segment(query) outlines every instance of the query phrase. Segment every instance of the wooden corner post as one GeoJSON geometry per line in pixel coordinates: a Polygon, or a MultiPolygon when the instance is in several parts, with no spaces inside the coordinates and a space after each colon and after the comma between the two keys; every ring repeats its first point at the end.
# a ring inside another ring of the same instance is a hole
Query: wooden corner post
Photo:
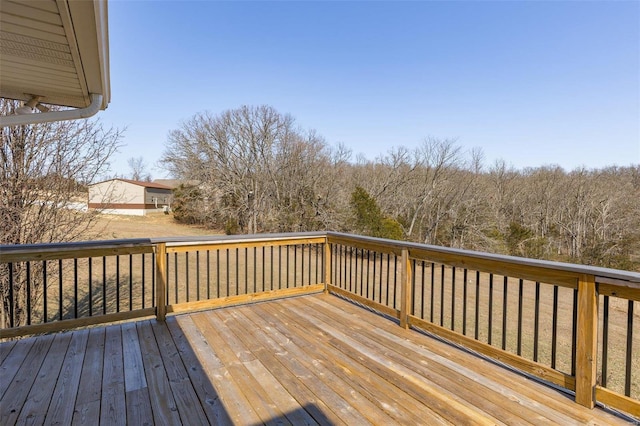
{"type": "Polygon", "coordinates": [[[412,278],[412,269],[408,249],[403,248],[401,258],[401,303],[400,326],[406,329],[409,328],[409,323],[408,318],[410,311],[413,302],[411,298],[412,294],[411,290],[412,278]]]}
{"type": "Polygon", "coordinates": [[[328,238],[325,239],[324,248],[324,293],[327,294],[328,292],[328,285],[331,284],[331,267],[332,263],[331,244],[329,243],[328,238]]]}
{"type": "Polygon", "coordinates": [[[577,332],[576,341],[576,402],[588,408],[594,408],[596,400],[595,393],[597,374],[598,316],[598,294],[594,275],[580,275],[578,282],[577,332]]]}
{"type": "Polygon", "coordinates": [[[156,251],[156,316],[158,321],[164,321],[166,316],[166,284],[167,280],[166,263],[166,243],[159,243],[155,245],[156,251]]]}

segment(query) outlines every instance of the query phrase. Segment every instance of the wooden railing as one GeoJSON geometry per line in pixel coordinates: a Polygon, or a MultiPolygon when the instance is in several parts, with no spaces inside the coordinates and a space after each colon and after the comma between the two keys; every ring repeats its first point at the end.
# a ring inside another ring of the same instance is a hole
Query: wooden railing
{"type": "Polygon", "coordinates": [[[67,328],[81,327],[109,321],[115,321],[154,315],[155,309],[152,294],[155,285],[154,264],[154,245],[147,239],[12,246],[0,246],[0,286],[3,298],[0,310],[0,337],[12,337],[30,334],[52,332],[67,328]]]}
{"type": "Polygon", "coordinates": [[[165,277],[158,280],[159,288],[164,288],[164,299],[156,304],[165,308],[158,316],[162,317],[166,313],[175,313],[258,301],[324,290],[324,245],[326,238],[323,234],[296,234],[241,238],[220,238],[216,240],[164,241],[156,243],[158,256],[163,253],[166,260],[164,265],[156,264],[158,277],[165,277]]]}
{"type": "Polygon", "coordinates": [[[10,246],[0,246],[0,282],[4,292],[1,316],[0,338],[16,337],[156,315],[160,320],[168,313],[198,310],[324,290],[324,234],[305,234],[239,237],[191,238],[146,239],[10,246]]]}
{"type": "Polygon", "coordinates": [[[640,331],[640,311],[635,305],[640,299],[640,274],[631,272],[503,256],[343,234],[325,232],[254,236],[128,240],[27,246],[0,246],[0,279],[5,289],[0,339],[155,315],[160,321],[168,314],[324,291],[346,297],[392,317],[404,328],[417,328],[463,346],[574,392],[577,402],[591,408],[597,401],[640,417],[640,331]]]}
{"type": "Polygon", "coordinates": [[[591,408],[597,401],[640,417],[640,313],[633,307],[640,299],[640,274],[623,271],[475,252],[334,233],[327,233],[330,268],[329,290],[397,319],[401,327],[414,327],[456,343],[575,393],[576,402],[591,408]]]}

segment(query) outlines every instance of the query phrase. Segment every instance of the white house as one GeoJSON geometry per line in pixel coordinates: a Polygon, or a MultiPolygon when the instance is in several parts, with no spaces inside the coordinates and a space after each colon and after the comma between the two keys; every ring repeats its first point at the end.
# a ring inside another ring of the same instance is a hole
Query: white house
{"type": "Polygon", "coordinates": [[[89,185],[88,208],[100,210],[103,213],[129,215],[145,215],[151,212],[157,212],[166,211],[170,208],[173,196],[171,188],[165,185],[151,182],[145,182],[117,178],[89,185]]]}

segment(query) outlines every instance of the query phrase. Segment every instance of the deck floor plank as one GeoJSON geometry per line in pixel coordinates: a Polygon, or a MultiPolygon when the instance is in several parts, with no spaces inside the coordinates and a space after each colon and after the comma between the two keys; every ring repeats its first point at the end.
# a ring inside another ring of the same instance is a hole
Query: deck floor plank
{"type": "Polygon", "coordinates": [[[155,424],[178,425],[182,424],[171,388],[150,321],[149,320],[136,323],[140,340],[140,347],[145,356],[143,360],[144,364],[145,373],[154,420],[155,424]]]}
{"type": "Polygon", "coordinates": [[[186,370],[182,359],[168,329],[164,324],[159,324],[154,321],[151,325],[156,338],[166,372],[174,397],[178,411],[184,424],[205,424],[209,421],[206,416],[186,370]]]}
{"type": "MultiPolygon", "coordinates": [[[[282,342],[282,338],[280,340],[275,332],[271,331],[268,333],[274,338],[276,344],[280,345],[283,350],[277,350],[275,354],[281,354],[289,358],[295,359],[302,367],[315,374],[317,378],[328,384],[329,381],[320,374],[314,371],[311,359],[314,357],[297,349],[290,341],[282,342]]],[[[240,321],[236,312],[232,312],[226,318],[226,322],[230,324],[234,330],[240,330],[251,329],[260,330],[264,320],[257,324],[246,321],[243,325],[240,321]]],[[[344,388],[342,395],[334,390],[334,393],[348,401],[348,397],[345,394],[349,393],[349,389],[344,388]]],[[[268,394],[269,390],[265,389],[261,392],[268,394]]],[[[260,309],[263,305],[254,307],[260,309]]],[[[340,386],[339,384],[335,384],[335,386],[340,386]]],[[[332,388],[330,384],[328,388],[332,388]]],[[[386,418],[382,420],[389,420],[386,418]]],[[[354,398],[356,395],[352,395],[354,398]]],[[[316,380],[312,378],[311,380],[316,380]]]]}
{"type": "Polygon", "coordinates": [[[218,393],[211,383],[203,366],[199,361],[193,347],[198,346],[200,351],[207,351],[207,344],[203,337],[198,331],[190,317],[186,316],[181,317],[173,317],[167,318],[167,325],[178,350],[182,358],[192,383],[208,419],[210,424],[230,424],[231,420],[223,406],[222,402],[218,393]]]}
{"type": "Polygon", "coordinates": [[[0,424],[72,424],[77,425],[150,424],[247,424],[342,425],[351,424],[628,424],[626,420],[601,409],[589,410],[574,403],[566,394],[465,350],[413,330],[404,330],[392,321],[333,295],[318,294],[170,316],[165,323],[147,320],[91,328],[0,343],[0,424]]]}
{"type": "Polygon", "coordinates": [[[126,414],[127,424],[141,426],[149,425],[149,426],[154,424],[153,417],[153,413],[150,400],[149,391],[148,387],[144,387],[126,391],[126,414]]]}
{"type": "Polygon", "coordinates": [[[74,333],[66,353],[64,360],[53,394],[50,405],[46,413],[45,424],[52,424],[67,425],[72,423],[74,411],[74,404],[70,404],[69,401],[76,401],[80,380],[82,367],[86,351],[86,346],[88,341],[89,333],[88,328],[74,333]]]}
{"type": "MultiPolygon", "coordinates": [[[[398,377],[408,378],[407,382],[403,384],[419,398],[426,402],[440,416],[453,419],[455,424],[500,424],[500,421],[474,406],[468,404],[462,398],[443,387],[420,376],[404,365],[404,360],[393,359],[394,351],[386,352],[380,351],[375,345],[371,345],[367,342],[357,340],[358,336],[351,337],[352,333],[347,334],[335,328],[331,327],[324,330],[334,338],[329,342],[333,345],[335,341],[342,343],[342,347],[353,348],[358,352],[360,357],[365,358],[368,365],[372,365],[378,373],[392,380],[398,377]]],[[[289,307],[300,316],[316,314],[305,310],[299,310],[295,307],[289,307]]],[[[341,328],[346,328],[345,324],[338,322],[341,328]]]]}
{"type": "Polygon", "coordinates": [[[27,338],[16,341],[3,342],[0,346],[9,348],[2,352],[6,352],[6,356],[0,365],[0,377],[3,377],[0,381],[0,398],[3,397],[7,389],[12,382],[14,378],[35,342],[36,342],[36,338],[27,338]]]}
{"type": "MultiPolygon", "coordinates": [[[[15,423],[23,408],[26,402],[27,397],[54,339],[55,335],[47,335],[38,338],[34,337],[28,339],[34,339],[34,343],[31,347],[27,355],[21,360],[20,365],[3,396],[0,402],[0,425],[11,425],[15,423]]],[[[18,361],[8,361],[12,363],[18,364],[18,361]]]]}
{"type": "Polygon", "coordinates": [[[102,385],[102,391],[100,407],[100,423],[114,425],[126,425],[126,410],[125,381],[123,357],[122,334],[121,327],[117,325],[106,327],[105,335],[104,354],[102,385]]]}
{"type": "Polygon", "coordinates": [[[55,335],[54,340],[50,348],[41,365],[36,378],[33,384],[18,418],[16,423],[23,424],[42,424],[46,416],[53,394],[65,357],[67,351],[73,335],[72,333],[60,333],[55,335]]]}
{"type": "Polygon", "coordinates": [[[214,386],[219,392],[223,405],[232,421],[236,424],[257,424],[261,422],[259,414],[255,412],[253,408],[230,373],[228,368],[222,360],[224,356],[225,347],[218,332],[208,319],[204,313],[201,313],[192,315],[193,322],[198,327],[199,331],[208,343],[208,350],[200,352],[198,352],[199,359],[205,366],[214,386]],[[207,360],[210,354],[214,354],[211,364],[207,360]]]}
{"type": "Polygon", "coordinates": [[[314,392],[307,387],[309,377],[304,375],[298,375],[286,367],[272,349],[269,336],[251,329],[239,333],[237,337],[247,343],[254,342],[253,354],[272,375],[278,379],[282,386],[315,421],[320,424],[343,425],[347,424],[342,418],[333,412],[328,405],[329,401],[324,401],[316,396],[314,392]],[[256,344],[259,342],[263,344],[256,344]]]}
{"type": "MultiPolygon", "coordinates": [[[[335,384],[326,378],[327,372],[322,368],[317,368],[311,361],[313,354],[301,352],[290,342],[284,343],[273,329],[266,333],[259,326],[252,329],[257,340],[269,345],[282,365],[290,371],[294,376],[303,381],[306,387],[320,400],[324,401],[331,410],[347,424],[372,424],[364,412],[357,412],[350,401],[357,400],[357,395],[350,393],[351,389],[335,384]],[[269,339],[263,339],[269,333],[269,339]]],[[[235,327],[242,333],[243,327],[235,327]]],[[[362,404],[366,402],[361,400],[362,404]]]]}
{"type": "Polygon", "coordinates": [[[220,360],[227,365],[228,370],[256,413],[265,424],[270,424],[270,420],[276,418],[283,418],[284,414],[270,398],[268,390],[263,389],[259,382],[254,378],[246,367],[245,363],[256,361],[255,357],[251,352],[226,326],[227,319],[223,320],[220,317],[216,323],[213,315],[207,315],[207,318],[219,334],[218,343],[216,349],[220,356],[220,360]]]}
{"type": "MultiPolygon", "coordinates": [[[[469,406],[475,407],[482,413],[486,413],[489,420],[498,419],[508,424],[529,424],[537,420],[536,424],[544,424],[546,419],[538,416],[538,413],[518,405],[512,400],[503,398],[490,387],[484,387],[477,382],[481,375],[472,374],[464,375],[457,370],[452,370],[446,365],[432,360],[428,364],[420,353],[416,351],[416,346],[410,343],[407,348],[359,326],[359,324],[343,317],[337,310],[330,310],[327,305],[318,304],[314,310],[304,310],[316,319],[324,322],[324,328],[329,327],[328,323],[339,318],[345,318],[337,321],[353,332],[349,334],[361,344],[372,350],[382,350],[388,358],[397,364],[414,372],[436,385],[446,390],[469,406]]],[[[305,307],[298,304],[295,312],[302,312],[305,307]]]]}
{"type": "Polygon", "coordinates": [[[102,385],[106,328],[101,327],[89,330],[89,335],[82,367],[81,372],[72,424],[77,425],[94,425],[99,423],[100,415],[100,404],[102,396],[102,385]]]}
{"type": "Polygon", "coordinates": [[[304,409],[298,403],[293,397],[260,361],[257,359],[244,364],[250,372],[262,386],[264,389],[268,390],[270,396],[273,401],[282,411],[289,422],[294,425],[314,426],[318,424],[310,414],[304,409]]]}
{"type": "MultiPolygon", "coordinates": [[[[303,358],[307,358],[313,362],[311,366],[307,361],[307,367],[312,369],[314,363],[327,372],[322,377],[337,394],[341,395],[352,404],[361,408],[370,421],[376,424],[389,424],[399,422],[406,424],[419,424],[419,418],[410,416],[408,410],[399,411],[393,408],[394,402],[390,397],[390,393],[380,392],[376,394],[371,392],[371,381],[366,381],[363,377],[371,377],[367,376],[354,377],[353,368],[341,369],[341,354],[329,350],[323,345],[316,345],[312,351],[311,357],[305,352],[294,353],[294,355],[303,358]],[[345,395],[345,391],[352,394],[351,398],[345,395]],[[357,400],[353,397],[357,395],[357,400]],[[399,415],[400,411],[404,415],[399,415]]],[[[269,308],[273,305],[262,305],[260,311],[252,309],[242,309],[233,315],[243,315],[251,319],[255,322],[268,322],[269,326],[277,330],[280,336],[285,339],[284,343],[290,340],[294,347],[304,348],[307,352],[311,347],[310,341],[306,340],[303,336],[313,334],[314,327],[298,328],[296,333],[288,327],[282,325],[269,308]]],[[[249,327],[252,323],[245,323],[244,327],[249,327]]]]}
{"type": "MultiPolygon", "coordinates": [[[[569,397],[560,393],[552,387],[543,384],[519,374],[515,374],[511,371],[487,360],[469,354],[451,345],[436,339],[421,340],[420,346],[413,345],[423,356],[441,358],[440,363],[444,360],[460,370],[471,370],[476,373],[475,380],[490,381],[491,385],[502,391],[505,398],[524,404],[550,418],[554,424],[588,424],[604,418],[613,423],[619,422],[618,418],[600,410],[590,410],[573,403],[569,397]]],[[[325,303],[332,306],[332,314],[337,315],[343,315],[347,322],[366,322],[375,314],[365,309],[344,309],[344,301],[336,297],[310,299],[309,303],[316,305],[325,303]]],[[[401,329],[391,321],[380,322],[378,327],[371,328],[370,333],[375,334],[383,334],[398,344],[416,336],[414,331],[401,329]]]]}
{"type": "MultiPolygon", "coordinates": [[[[0,370],[1,372],[2,365],[9,354],[17,342],[21,341],[19,340],[9,340],[5,342],[2,343],[4,344],[0,346],[0,370]]],[[[2,394],[1,392],[0,395],[2,394]]]]}
{"type": "MultiPolygon", "coordinates": [[[[263,318],[270,320],[270,325],[277,328],[288,337],[295,340],[304,339],[309,348],[313,348],[315,355],[323,357],[326,361],[325,367],[330,369],[336,374],[340,374],[349,380],[351,384],[374,403],[378,403],[398,422],[405,424],[451,424],[397,386],[356,361],[357,356],[354,351],[340,352],[329,344],[327,335],[319,328],[310,323],[306,324],[305,333],[287,333],[288,328],[284,321],[297,321],[304,325],[301,318],[291,317],[287,309],[279,309],[275,304],[265,307],[263,318]]],[[[242,313],[248,316],[255,315],[251,310],[243,310],[242,313]]]]}
{"type": "Polygon", "coordinates": [[[126,323],[121,326],[122,332],[123,362],[127,367],[124,372],[124,376],[125,392],[146,388],[147,386],[139,340],[135,323],[126,323]]]}

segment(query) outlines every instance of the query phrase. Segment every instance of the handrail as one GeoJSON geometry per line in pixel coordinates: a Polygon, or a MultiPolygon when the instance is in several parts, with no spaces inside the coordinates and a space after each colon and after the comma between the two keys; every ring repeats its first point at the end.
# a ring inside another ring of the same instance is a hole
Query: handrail
{"type": "MultiPolygon", "coordinates": [[[[597,267],[508,256],[333,232],[314,232],[225,236],[151,238],[26,245],[0,245],[0,281],[11,282],[21,273],[23,287],[10,285],[2,297],[14,299],[16,291],[28,291],[41,279],[45,289],[60,299],[51,304],[56,316],[47,322],[47,300],[44,296],[44,323],[0,329],[0,338],[4,338],[153,315],[160,321],[168,314],[322,291],[330,292],[352,299],[398,319],[402,327],[415,327],[437,335],[574,391],[578,403],[589,407],[601,401],[640,417],[640,401],[629,397],[631,364],[627,363],[626,395],[615,392],[598,379],[598,343],[607,332],[609,297],[629,304],[627,342],[633,341],[633,304],[640,299],[640,273],[597,267]],[[537,337],[541,309],[538,294],[541,288],[553,293],[553,337],[551,365],[543,364],[537,357],[537,340],[532,360],[521,355],[522,291],[535,291],[535,333],[537,337]],[[570,326],[564,347],[571,346],[571,371],[556,367],[556,318],[561,312],[570,326]],[[507,306],[518,281],[518,349],[514,353],[507,350],[507,306]],[[63,316],[63,285],[73,281],[75,313],[70,320],[63,316]],[[90,304],[88,316],[78,315],[77,300],[79,289],[88,283],[85,296],[90,304]],[[479,339],[478,332],[482,321],[488,321],[488,339],[488,343],[479,339]],[[475,307],[467,305],[467,291],[475,297],[475,307]],[[605,314],[599,319],[600,299],[604,297],[605,314]],[[481,296],[489,298],[489,308],[479,306],[481,296]],[[463,291],[464,306],[457,305],[456,297],[463,291]],[[90,313],[96,296],[101,307],[90,313]],[[502,326],[491,318],[495,311],[502,321],[502,326]],[[496,329],[496,339],[491,343],[492,327],[496,329]],[[106,308],[111,302],[118,306],[114,311],[106,308]],[[474,328],[475,336],[469,335],[468,324],[474,328]],[[489,319],[477,316],[482,309],[489,319]],[[488,284],[481,285],[481,273],[488,284]],[[217,288],[209,294],[212,282],[217,288]],[[467,317],[475,314],[475,323],[467,317]]],[[[32,309],[28,301],[22,300],[19,309],[32,309]]],[[[628,342],[627,358],[633,355],[628,342]]]]}
{"type": "Polygon", "coordinates": [[[345,238],[353,242],[368,243],[395,249],[399,253],[404,248],[448,255],[457,256],[462,256],[479,260],[501,262],[516,265],[542,268],[579,274],[589,274],[604,278],[622,280],[627,282],[634,287],[640,288],[640,272],[633,272],[600,267],[545,260],[527,258],[468,250],[393,240],[357,235],[334,232],[325,232],[328,238],[335,241],[341,238],[345,238]]]}
{"type": "Polygon", "coordinates": [[[342,238],[355,242],[371,244],[392,250],[400,254],[403,248],[456,256],[462,256],[479,260],[501,262],[515,265],[535,267],[578,274],[587,274],[597,276],[601,280],[615,280],[624,281],[626,287],[640,288],[640,272],[635,272],[592,266],[496,254],[416,243],[328,231],[312,232],[281,233],[267,234],[220,236],[198,236],[130,239],[109,240],[62,243],[50,243],[19,245],[0,245],[0,263],[5,262],[9,255],[27,254],[35,251],[51,253],[62,252],[71,252],[83,250],[129,246],[152,245],[159,243],[166,243],[170,246],[201,244],[210,243],[215,244],[224,243],[272,241],[311,238],[328,238],[332,241],[337,241],[342,238]]]}
{"type": "Polygon", "coordinates": [[[144,250],[151,251],[152,245],[149,239],[121,239],[119,240],[111,240],[58,243],[15,245],[0,245],[0,263],[4,263],[20,261],[37,260],[69,259],[79,257],[90,257],[91,254],[98,252],[107,252],[126,254],[143,252],[144,250]],[[128,248],[129,252],[125,253],[128,248]]]}
{"type": "MultiPolygon", "coordinates": [[[[0,307],[0,321],[9,316],[7,324],[0,322],[0,338],[14,337],[146,316],[154,313],[159,320],[163,320],[166,313],[248,302],[320,290],[309,281],[300,284],[292,280],[291,286],[307,285],[304,289],[289,288],[289,279],[282,283],[285,288],[267,291],[262,285],[262,295],[250,294],[243,295],[236,282],[233,289],[236,294],[223,294],[220,299],[189,301],[188,276],[186,294],[186,301],[168,300],[168,284],[173,285],[172,290],[177,295],[178,266],[184,271],[183,261],[174,256],[189,256],[190,252],[201,250],[227,251],[231,248],[246,250],[250,247],[256,248],[275,247],[286,250],[290,247],[325,243],[324,232],[305,232],[301,233],[224,236],[146,238],[23,245],[0,245],[0,280],[3,290],[3,299],[14,301],[0,307]],[[22,312],[26,324],[13,325],[16,312],[22,312]],[[74,294],[72,303],[61,296],[64,292],[74,294]],[[82,307],[78,307],[78,293],[83,299],[82,307]],[[33,299],[38,292],[42,295],[39,300],[33,299]],[[171,267],[171,276],[166,275],[171,267]]],[[[314,257],[316,263],[325,254],[320,251],[314,257]]],[[[313,277],[325,276],[319,270],[313,277]]],[[[294,261],[287,268],[296,267],[294,261]]],[[[305,265],[302,258],[299,266],[305,265]]],[[[310,249],[305,252],[310,256],[310,249]]]]}

